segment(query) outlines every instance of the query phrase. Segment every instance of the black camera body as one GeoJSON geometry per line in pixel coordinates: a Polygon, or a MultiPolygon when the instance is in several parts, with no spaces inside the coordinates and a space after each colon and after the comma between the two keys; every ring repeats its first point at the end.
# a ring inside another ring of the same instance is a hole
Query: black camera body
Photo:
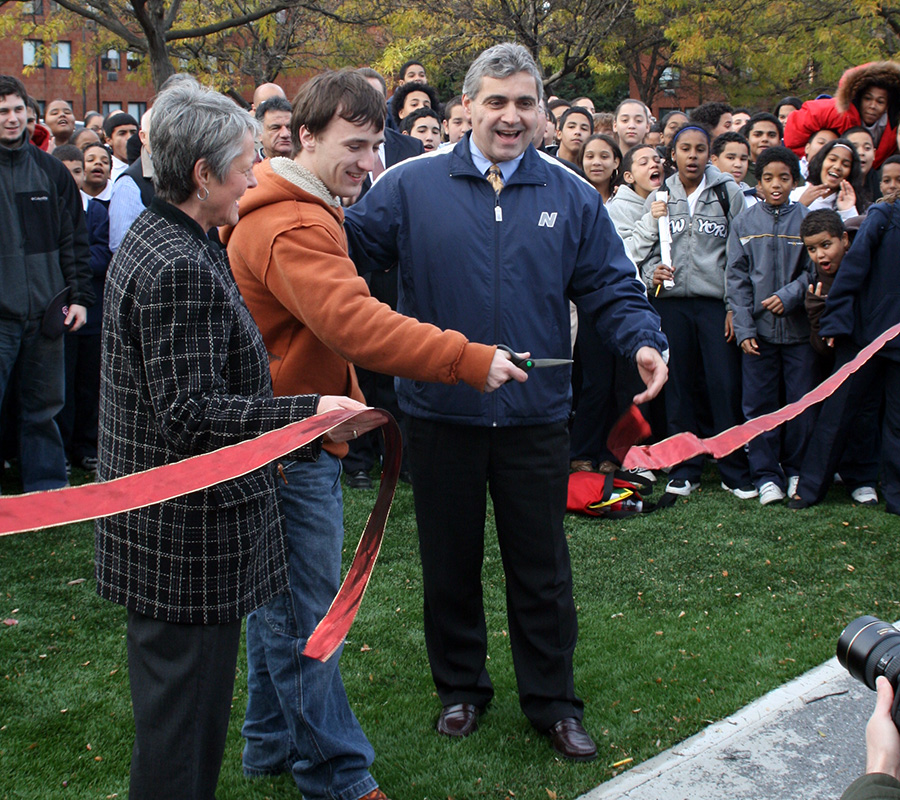
{"type": "Polygon", "coordinates": [[[893,625],[872,616],[863,616],[848,624],[839,638],[837,645],[837,657],[841,665],[847,669],[853,677],[862,682],[872,690],[876,690],[876,678],[884,675],[890,682],[895,692],[891,712],[895,724],[900,731],[900,692],[897,687],[900,683],[900,631],[893,625]]]}

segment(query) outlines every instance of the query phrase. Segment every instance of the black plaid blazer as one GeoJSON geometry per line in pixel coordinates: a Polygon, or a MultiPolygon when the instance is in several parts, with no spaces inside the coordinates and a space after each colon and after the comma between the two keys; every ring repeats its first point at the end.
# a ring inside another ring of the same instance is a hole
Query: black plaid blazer
{"type": "MultiPolygon", "coordinates": [[[[209,241],[197,222],[157,197],[131,227],[109,268],[104,301],[99,439],[99,474],[101,481],[162,465],[253,437],[315,413],[318,395],[273,398],[268,359],[262,338],[233,281],[225,251],[209,241]]],[[[287,586],[287,568],[272,466],[205,490],[95,522],[96,574],[99,595],[144,615],[173,623],[221,624],[237,620],[287,586]]],[[[312,446],[300,455],[315,458],[312,446]]]]}

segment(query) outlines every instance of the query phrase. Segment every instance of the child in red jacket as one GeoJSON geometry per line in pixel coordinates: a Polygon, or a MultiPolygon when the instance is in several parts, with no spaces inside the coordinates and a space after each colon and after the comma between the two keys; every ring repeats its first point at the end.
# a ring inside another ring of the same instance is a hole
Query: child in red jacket
{"type": "Polygon", "coordinates": [[[864,64],[847,70],[842,76],[835,97],[809,101],[787,118],[784,131],[784,144],[800,156],[807,142],[818,130],[831,129],[840,135],[854,127],[863,126],[870,132],[876,147],[874,168],[878,169],[887,157],[897,151],[897,129],[900,116],[900,64],[891,60],[864,64]]]}

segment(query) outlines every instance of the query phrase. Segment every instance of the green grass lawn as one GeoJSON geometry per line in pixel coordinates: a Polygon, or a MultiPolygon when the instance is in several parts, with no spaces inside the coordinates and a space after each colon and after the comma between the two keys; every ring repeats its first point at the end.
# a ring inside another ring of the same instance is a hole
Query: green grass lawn
{"type": "MultiPolygon", "coordinates": [[[[674,744],[832,656],[838,634],[847,622],[866,612],[891,620],[900,617],[897,559],[900,519],[879,508],[855,508],[839,486],[820,507],[801,511],[738,500],[722,491],[710,470],[701,491],[667,511],[620,521],[567,518],[580,626],[575,685],[586,704],[585,723],[597,741],[600,757],[591,764],[567,763],[555,758],[546,739],[531,728],[518,708],[506,629],[503,576],[491,520],[484,572],[492,675],[497,693],[475,736],[450,742],[432,730],[440,707],[428,671],[421,625],[421,580],[410,488],[400,485],[379,562],[344,652],[342,670],[352,704],[378,755],[372,771],[392,800],[487,798],[571,799],[674,744]]],[[[98,598],[94,590],[92,525],[83,524],[0,539],[0,798],[125,798],[133,732],[127,683],[124,610],[98,598]]],[[[245,781],[240,770],[240,730],[246,698],[244,656],[239,661],[230,734],[218,791],[218,799],[300,797],[290,777],[245,781]]],[[[347,563],[374,500],[374,492],[346,490],[347,563]]]]}

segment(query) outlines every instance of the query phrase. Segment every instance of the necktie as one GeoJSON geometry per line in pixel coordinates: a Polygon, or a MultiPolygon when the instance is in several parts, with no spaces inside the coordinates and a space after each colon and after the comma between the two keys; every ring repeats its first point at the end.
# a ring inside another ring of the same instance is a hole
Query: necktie
{"type": "Polygon", "coordinates": [[[492,164],[487,171],[486,177],[498,197],[504,187],[504,181],[500,169],[496,164],[492,164]]]}

